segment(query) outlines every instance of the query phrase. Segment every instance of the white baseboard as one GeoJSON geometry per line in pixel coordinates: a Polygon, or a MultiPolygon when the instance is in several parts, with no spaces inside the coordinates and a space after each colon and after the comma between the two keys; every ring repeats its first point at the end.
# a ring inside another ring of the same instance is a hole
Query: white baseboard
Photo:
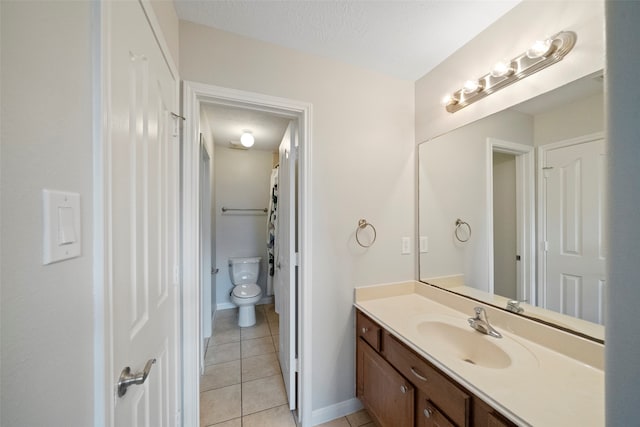
{"type": "Polygon", "coordinates": [[[222,302],[224,303],[220,303],[216,304],[216,311],[218,310],[222,310],[236,308],[237,306],[231,302],[222,302]]]}
{"type": "Polygon", "coordinates": [[[267,297],[263,297],[257,304],[258,305],[269,304],[273,303],[273,296],[265,296],[267,297]]]}
{"type": "Polygon", "coordinates": [[[312,411],[312,427],[350,414],[359,411],[363,406],[359,399],[353,398],[342,402],[312,411]]]}
{"type": "MultiPolygon", "coordinates": [[[[224,302],[216,304],[216,311],[219,310],[223,310],[227,309],[238,308],[237,307],[234,303],[230,302],[224,302]]],[[[273,303],[273,296],[266,296],[268,297],[264,297],[259,301],[258,301],[257,305],[269,304],[273,303]]]]}

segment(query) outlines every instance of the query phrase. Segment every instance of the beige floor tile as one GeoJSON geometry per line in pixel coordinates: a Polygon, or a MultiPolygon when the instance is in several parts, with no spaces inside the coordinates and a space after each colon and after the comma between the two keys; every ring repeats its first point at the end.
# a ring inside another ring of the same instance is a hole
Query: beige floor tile
{"type": "Polygon", "coordinates": [[[279,317],[278,313],[275,312],[275,309],[273,305],[270,307],[266,307],[265,310],[266,315],[269,322],[275,322],[279,317]]]}
{"type": "Polygon", "coordinates": [[[271,335],[270,329],[268,323],[264,322],[250,327],[241,328],[240,335],[241,333],[241,339],[244,340],[266,337],[271,335]]]}
{"type": "MultiPolygon", "coordinates": [[[[238,418],[224,422],[215,424],[211,426],[205,426],[208,427],[242,427],[242,420],[241,418],[238,418]]],[[[201,425],[200,427],[206,427],[201,425]]]]}
{"type": "Polygon", "coordinates": [[[243,358],[251,357],[263,354],[274,353],[275,351],[271,337],[264,337],[255,339],[243,341],[241,343],[241,352],[243,358]]]}
{"type": "Polygon", "coordinates": [[[200,390],[201,392],[241,383],[241,363],[239,359],[234,361],[211,365],[205,367],[204,375],[200,376],[200,390]]]}
{"type": "Polygon", "coordinates": [[[200,426],[207,426],[241,417],[241,385],[233,385],[228,387],[208,391],[200,394],[200,426]]]}
{"type": "Polygon", "coordinates": [[[276,335],[280,333],[279,328],[279,321],[275,320],[277,321],[269,321],[268,325],[271,332],[271,335],[276,335]]]}
{"type": "Polygon", "coordinates": [[[296,425],[292,414],[287,405],[283,405],[267,410],[243,417],[243,427],[296,427],[296,425]]]}
{"type": "Polygon", "coordinates": [[[281,374],[269,377],[263,378],[252,381],[246,382],[242,384],[242,414],[246,415],[273,408],[287,403],[286,394],[281,374]]]}
{"type": "Polygon", "coordinates": [[[272,339],[274,347],[277,353],[279,350],[279,336],[278,334],[274,334],[273,336],[272,334],[272,339]]]}
{"type": "Polygon", "coordinates": [[[363,427],[377,427],[375,423],[373,422],[369,422],[371,423],[368,423],[362,426],[363,427]]]}
{"type": "Polygon", "coordinates": [[[360,411],[347,415],[347,419],[351,427],[360,427],[372,422],[372,420],[366,410],[362,409],[360,411]]]}
{"type": "Polygon", "coordinates": [[[238,310],[237,308],[233,308],[231,309],[217,310],[215,315],[215,319],[217,320],[225,318],[232,318],[237,319],[238,315],[238,310]]]}
{"type": "Polygon", "coordinates": [[[240,359],[240,342],[236,342],[234,343],[230,343],[217,345],[208,347],[205,356],[205,365],[210,365],[222,363],[240,359]]]}
{"type": "Polygon", "coordinates": [[[209,340],[209,346],[223,344],[227,343],[240,341],[241,337],[240,331],[240,327],[235,328],[231,328],[222,330],[217,330],[213,332],[212,336],[209,340]]]}
{"type": "Polygon", "coordinates": [[[225,317],[225,318],[218,319],[214,322],[214,326],[213,331],[216,332],[221,332],[226,331],[231,329],[235,329],[239,330],[241,328],[238,324],[238,319],[236,318],[225,317]]]}
{"type": "Polygon", "coordinates": [[[242,382],[251,381],[257,379],[281,374],[279,363],[275,353],[270,353],[242,359],[242,382]]]}
{"type": "Polygon", "coordinates": [[[319,425],[316,427],[350,427],[350,425],[346,417],[342,417],[319,425]]]}

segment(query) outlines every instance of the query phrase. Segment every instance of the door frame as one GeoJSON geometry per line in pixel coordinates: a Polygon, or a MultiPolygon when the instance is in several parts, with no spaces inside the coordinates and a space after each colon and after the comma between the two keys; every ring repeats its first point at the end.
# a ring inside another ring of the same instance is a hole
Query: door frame
{"type": "Polygon", "coordinates": [[[523,260],[520,266],[521,270],[518,275],[517,295],[520,300],[525,300],[531,304],[535,304],[536,295],[535,276],[536,269],[535,232],[534,147],[527,145],[489,137],[486,144],[487,178],[486,182],[487,188],[487,252],[489,256],[489,268],[488,272],[489,292],[494,293],[494,242],[493,233],[494,227],[493,220],[493,153],[497,152],[515,155],[516,165],[516,186],[517,224],[521,224],[517,230],[517,249],[523,260]]]}
{"type": "MultiPolygon", "coordinates": [[[[110,192],[108,170],[111,161],[107,145],[111,138],[111,82],[109,78],[111,63],[110,50],[111,31],[110,33],[111,11],[109,2],[92,2],[91,8],[93,64],[92,71],[93,112],[92,116],[93,138],[93,198],[91,202],[94,214],[92,231],[94,308],[93,362],[94,370],[93,380],[94,402],[93,408],[94,420],[93,425],[97,427],[113,427],[115,422],[113,417],[117,398],[114,385],[118,378],[119,368],[113,365],[113,354],[114,348],[112,323],[114,318],[113,287],[109,270],[111,261],[109,257],[108,244],[110,229],[110,219],[108,211],[110,192]]],[[[138,0],[159,46],[168,67],[176,82],[175,93],[176,100],[180,100],[180,77],[150,0],[138,0]]],[[[181,418],[181,408],[180,393],[177,393],[176,413],[176,424],[181,418]]],[[[180,367],[176,368],[176,385],[182,386],[180,367]]],[[[178,344],[180,342],[179,314],[175,327],[178,344]]],[[[179,282],[180,278],[176,267],[174,282],[179,282]]]]}
{"type": "Polygon", "coordinates": [[[537,290],[538,298],[540,302],[546,301],[546,275],[547,265],[545,253],[545,240],[547,223],[545,214],[546,210],[546,189],[544,183],[544,169],[547,152],[553,150],[590,142],[601,139],[606,139],[603,131],[577,137],[543,145],[537,147],[537,163],[536,167],[537,173],[537,204],[538,208],[537,215],[538,239],[537,237],[538,270],[537,275],[539,279],[536,286],[537,290]]]}
{"type": "MultiPolygon", "coordinates": [[[[203,344],[205,339],[211,337],[212,333],[212,319],[211,315],[212,309],[211,299],[212,287],[212,276],[213,272],[211,247],[212,237],[211,223],[212,211],[211,183],[212,155],[209,151],[201,133],[199,133],[200,159],[202,169],[200,171],[200,181],[204,188],[200,188],[200,218],[201,232],[199,250],[200,248],[201,266],[200,288],[201,296],[201,327],[200,342],[203,344]]],[[[203,374],[205,366],[204,361],[206,347],[203,345],[200,351],[200,356],[199,361],[201,374],[203,374]]]]}
{"type": "Polygon", "coordinates": [[[183,81],[182,115],[185,119],[182,143],[182,212],[183,216],[182,243],[183,310],[182,314],[183,330],[182,352],[183,378],[183,425],[199,425],[199,371],[198,367],[200,310],[198,283],[200,268],[198,256],[198,240],[200,232],[198,219],[199,191],[199,160],[198,127],[200,102],[208,102],[237,107],[243,107],[287,116],[298,120],[300,140],[299,145],[299,182],[302,195],[299,205],[300,234],[299,257],[298,324],[298,337],[299,419],[302,426],[311,426],[312,365],[311,330],[312,272],[312,197],[311,193],[312,105],[304,102],[189,81],[183,81]]]}

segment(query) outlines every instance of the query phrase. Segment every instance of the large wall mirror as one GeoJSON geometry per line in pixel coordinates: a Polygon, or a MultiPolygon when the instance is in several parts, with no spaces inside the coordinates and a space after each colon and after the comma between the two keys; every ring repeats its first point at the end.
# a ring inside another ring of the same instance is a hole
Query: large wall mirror
{"type": "Polygon", "coordinates": [[[418,145],[420,280],[481,301],[536,319],[599,341],[604,341],[604,328],[606,257],[606,151],[602,73],[597,73],[418,145]]]}

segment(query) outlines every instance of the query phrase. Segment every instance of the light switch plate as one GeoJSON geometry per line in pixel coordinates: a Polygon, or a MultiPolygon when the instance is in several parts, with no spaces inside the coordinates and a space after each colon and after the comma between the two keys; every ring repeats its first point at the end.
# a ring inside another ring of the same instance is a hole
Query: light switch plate
{"type": "Polygon", "coordinates": [[[80,194],[76,193],[56,191],[45,189],[43,191],[43,217],[44,221],[43,264],[47,265],[55,262],[80,256],[81,252],[81,221],[80,194]]]}

